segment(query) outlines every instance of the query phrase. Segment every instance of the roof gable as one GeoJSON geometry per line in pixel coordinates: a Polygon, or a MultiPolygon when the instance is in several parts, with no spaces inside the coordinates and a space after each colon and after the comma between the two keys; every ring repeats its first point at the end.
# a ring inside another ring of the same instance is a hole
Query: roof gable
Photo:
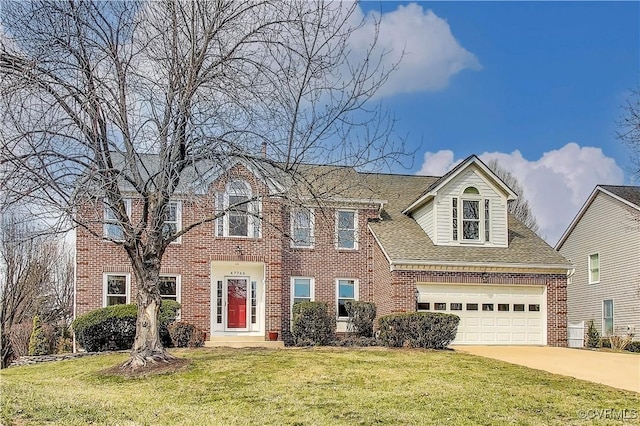
{"type": "Polygon", "coordinates": [[[469,169],[477,170],[481,177],[488,181],[499,190],[502,191],[508,200],[515,200],[518,196],[512,189],[475,155],[471,155],[464,160],[443,176],[434,182],[417,198],[408,206],[403,211],[404,214],[410,214],[430,200],[436,195],[438,191],[447,186],[453,180],[469,169]]]}
{"type": "Polygon", "coordinates": [[[598,194],[604,194],[611,197],[632,208],[640,211],[640,186],[604,185],[597,185],[565,231],[555,246],[555,250],[559,250],[565,242],[573,230],[589,208],[591,206],[598,194]]]}

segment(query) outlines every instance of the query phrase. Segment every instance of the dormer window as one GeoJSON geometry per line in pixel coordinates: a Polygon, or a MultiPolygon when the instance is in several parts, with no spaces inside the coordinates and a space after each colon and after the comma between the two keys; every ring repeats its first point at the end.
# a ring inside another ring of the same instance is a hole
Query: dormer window
{"type": "Polygon", "coordinates": [[[488,199],[483,199],[479,191],[476,187],[470,186],[464,189],[460,198],[456,197],[452,198],[452,237],[453,241],[472,242],[489,241],[490,237],[490,216],[489,212],[490,204],[488,199]]]}

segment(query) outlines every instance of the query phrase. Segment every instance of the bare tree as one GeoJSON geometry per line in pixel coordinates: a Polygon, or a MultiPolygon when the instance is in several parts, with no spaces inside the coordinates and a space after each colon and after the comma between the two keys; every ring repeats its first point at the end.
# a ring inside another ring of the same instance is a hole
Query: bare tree
{"type": "MultiPolygon", "coordinates": [[[[304,162],[375,169],[401,158],[403,147],[390,138],[393,120],[371,101],[394,67],[383,69],[384,52],[375,55],[377,24],[364,52],[357,56],[348,42],[364,23],[356,19],[356,3],[296,1],[244,1],[228,0],[188,2],[83,2],[69,1],[4,2],[1,21],[5,31],[0,57],[1,85],[2,182],[7,203],[28,200],[47,210],[54,207],[76,226],[82,227],[102,238],[94,225],[96,215],[101,217],[103,202],[123,234],[113,241],[127,253],[138,286],[137,301],[138,309],[137,332],[131,356],[123,368],[136,369],[151,361],[172,360],[159,341],[157,319],[160,302],[158,283],[161,264],[167,245],[192,229],[226,214],[228,210],[215,210],[178,230],[165,226],[171,199],[175,192],[199,194],[198,184],[210,170],[226,170],[238,160],[250,165],[262,181],[285,183],[273,186],[271,194],[292,200],[301,192],[320,198],[330,192],[312,192],[324,176],[305,173],[304,162]],[[124,199],[134,197],[143,206],[140,218],[130,219],[124,199]]],[[[233,209],[255,200],[246,199],[228,208],[233,209]]]]}
{"type": "MultiPolygon", "coordinates": [[[[0,232],[0,269],[2,273],[0,277],[0,315],[2,358],[2,368],[6,367],[13,357],[13,352],[9,337],[13,327],[25,321],[30,321],[37,312],[40,306],[44,307],[48,304],[47,299],[52,294],[49,290],[57,263],[60,259],[60,249],[54,238],[39,236],[34,228],[19,222],[14,215],[5,215],[2,220],[0,232]]],[[[67,299],[65,308],[68,312],[72,306],[67,299]]],[[[58,319],[50,315],[49,319],[58,319]]],[[[67,287],[70,281],[66,281],[67,287]]],[[[45,308],[41,311],[47,312],[45,308]]]]}
{"type": "Polygon", "coordinates": [[[630,158],[634,168],[630,171],[640,180],[640,90],[634,90],[624,106],[622,115],[617,124],[619,129],[617,133],[618,137],[629,150],[631,154],[630,158]]]}
{"type": "Polygon", "coordinates": [[[511,201],[508,206],[508,212],[512,214],[527,227],[537,234],[539,233],[539,226],[535,217],[532,212],[528,202],[524,195],[524,191],[518,179],[511,173],[501,166],[497,160],[493,159],[486,164],[498,177],[518,195],[518,197],[515,201],[511,201]]]}

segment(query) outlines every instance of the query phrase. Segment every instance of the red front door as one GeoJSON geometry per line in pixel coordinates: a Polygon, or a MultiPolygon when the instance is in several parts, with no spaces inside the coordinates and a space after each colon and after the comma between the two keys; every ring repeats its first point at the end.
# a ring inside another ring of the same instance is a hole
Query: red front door
{"type": "Polygon", "coordinates": [[[247,327],[246,321],[247,291],[247,279],[242,278],[227,279],[227,328],[241,328],[243,329],[247,327]]]}

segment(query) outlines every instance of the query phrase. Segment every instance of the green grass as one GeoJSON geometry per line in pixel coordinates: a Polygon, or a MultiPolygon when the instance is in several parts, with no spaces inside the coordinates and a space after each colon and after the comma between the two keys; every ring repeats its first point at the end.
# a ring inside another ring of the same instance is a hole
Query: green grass
{"type": "MultiPolygon", "coordinates": [[[[110,425],[311,424],[579,424],[585,422],[579,414],[588,410],[638,410],[640,402],[639,394],[474,356],[449,351],[393,350],[377,348],[360,350],[322,348],[324,349],[246,350],[221,349],[175,350],[174,355],[191,359],[191,365],[182,372],[130,379],[103,375],[101,371],[126,360],[126,354],[106,355],[6,369],[0,373],[0,420],[3,425],[29,425],[52,424],[69,425],[106,424],[110,425]]],[[[612,418],[610,424],[621,424],[612,418]]]]}

